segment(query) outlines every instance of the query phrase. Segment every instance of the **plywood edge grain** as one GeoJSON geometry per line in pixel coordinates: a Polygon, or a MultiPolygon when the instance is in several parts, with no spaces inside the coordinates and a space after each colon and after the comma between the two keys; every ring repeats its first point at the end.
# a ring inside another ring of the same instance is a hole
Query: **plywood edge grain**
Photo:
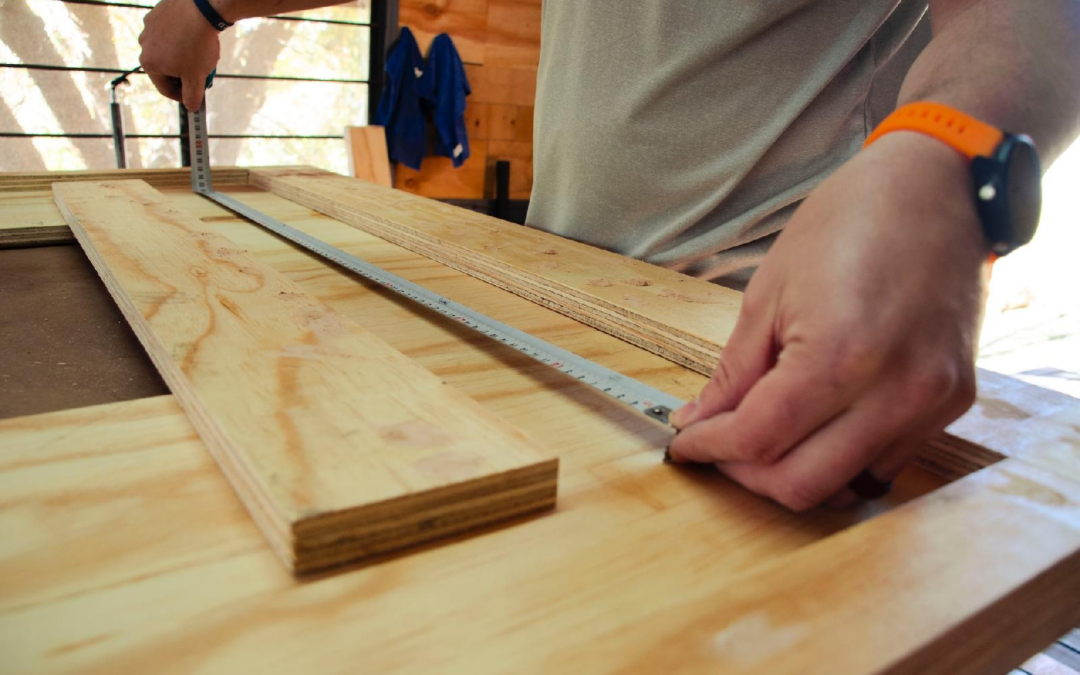
{"type": "MultiPolygon", "coordinates": [[[[190,169],[116,169],[108,170],[55,171],[15,173],[0,173],[0,192],[34,190],[48,190],[53,183],[62,182],[77,182],[111,180],[143,180],[152,186],[159,188],[190,186],[190,169]]],[[[215,184],[222,187],[248,184],[248,169],[240,167],[217,167],[212,169],[212,177],[215,184]]]]}
{"type": "Polygon", "coordinates": [[[295,284],[210,230],[140,180],[97,183],[57,183],[53,189],[65,218],[157,367],[282,562],[296,572],[311,571],[548,508],[554,504],[557,460],[524,435],[347,319],[302,292],[295,284]],[[475,490],[476,498],[455,510],[430,496],[475,490]],[[390,542],[371,529],[373,513],[382,513],[386,526],[398,529],[390,542]]]}

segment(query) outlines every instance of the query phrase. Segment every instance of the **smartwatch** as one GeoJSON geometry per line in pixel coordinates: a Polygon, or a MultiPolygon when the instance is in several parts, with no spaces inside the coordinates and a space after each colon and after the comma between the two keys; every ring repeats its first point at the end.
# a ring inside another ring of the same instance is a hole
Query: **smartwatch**
{"type": "Polygon", "coordinates": [[[1030,137],[1006,132],[978,120],[946,105],[930,102],[917,102],[902,106],[882,121],[864,143],[865,148],[887,133],[902,130],[919,132],[942,141],[970,160],[970,168],[974,183],[974,199],[985,237],[994,255],[1000,257],[1028,243],[1036,233],[1041,207],[1041,169],[1036,149],[1030,137]]]}

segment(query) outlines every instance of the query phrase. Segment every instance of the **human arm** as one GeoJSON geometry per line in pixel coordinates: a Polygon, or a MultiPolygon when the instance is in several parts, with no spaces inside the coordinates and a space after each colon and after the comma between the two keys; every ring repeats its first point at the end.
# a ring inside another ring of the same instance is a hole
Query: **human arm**
{"type": "MultiPolygon", "coordinates": [[[[141,49],[140,64],[158,90],[167,97],[182,102],[190,110],[197,110],[201,104],[206,79],[216,66],[220,56],[219,33],[200,12],[193,0],[162,0],[144,18],[144,29],[139,38],[141,49]]],[[[273,15],[338,4],[347,0],[210,0],[211,5],[224,20],[233,23],[241,19],[273,15]]]]}
{"type": "MultiPolygon", "coordinates": [[[[715,374],[696,401],[671,417],[681,430],[669,448],[676,461],[710,461],[735,480],[798,511],[828,500],[840,505],[854,499],[844,486],[865,468],[882,481],[892,480],[924,440],[967,410],[974,398],[974,359],[984,297],[987,248],[976,212],[967,161],[943,142],[912,132],[892,132],[855,156],[814,191],[799,208],[748,286],[742,311],[715,374]]],[[[1034,136],[1048,165],[1080,132],[1080,3],[1072,0],[937,0],[930,3],[935,36],[905,78],[899,103],[923,100],[945,103],[996,126],[1034,136]]]]}

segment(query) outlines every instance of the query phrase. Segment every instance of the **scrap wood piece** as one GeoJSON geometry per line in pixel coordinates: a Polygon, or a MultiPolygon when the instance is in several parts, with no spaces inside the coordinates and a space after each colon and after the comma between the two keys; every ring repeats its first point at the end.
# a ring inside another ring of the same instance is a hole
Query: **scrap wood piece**
{"type": "Polygon", "coordinates": [[[130,324],[283,564],[298,574],[401,548],[550,507],[555,499],[557,462],[529,438],[361,328],[303,292],[300,287],[200,223],[142,181],[56,184],[53,188],[58,206],[130,324]]]}
{"type": "MultiPolygon", "coordinates": [[[[738,317],[742,294],[715,284],[526,227],[516,226],[475,212],[308,167],[251,169],[252,184],[531,300],[703,374],[710,375],[738,317]]],[[[971,412],[924,446],[916,460],[919,465],[952,481],[1008,457],[1030,456],[1031,436],[1017,429],[1056,428],[1060,423],[1050,421],[1054,411],[1074,400],[1009,378],[979,370],[980,398],[971,412]],[[1001,398],[1023,402],[1002,412],[1001,398]],[[1015,392],[999,393],[1001,387],[1021,388],[1015,392]],[[1042,395],[1022,395],[1024,386],[1042,395]]],[[[1061,450],[1066,459],[1080,476],[1080,457],[1072,457],[1069,450],[1061,450]]]]}

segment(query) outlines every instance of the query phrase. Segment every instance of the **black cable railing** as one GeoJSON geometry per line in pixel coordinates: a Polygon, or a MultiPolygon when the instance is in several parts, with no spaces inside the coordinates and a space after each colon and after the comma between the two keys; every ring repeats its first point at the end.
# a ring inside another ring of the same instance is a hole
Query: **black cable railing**
{"type": "MultiPolygon", "coordinates": [[[[217,73],[214,79],[236,79],[327,83],[354,84],[367,84],[369,79],[303,77],[299,76],[264,75],[232,73],[217,73]]],[[[68,66],[41,64],[8,63],[0,62],[0,68],[55,71],[64,72],[87,72],[107,74],[122,74],[131,72],[118,68],[89,67],[79,66],[68,66]]],[[[146,76],[142,71],[130,74],[146,76]]]]}
{"type": "MultiPolygon", "coordinates": [[[[352,21],[340,19],[277,15],[266,18],[274,20],[331,24],[369,30],[369,72],[375,74],[375,78],[334,78],[236,73],[217,73],[214,79],[272,81],[353,85],[366,85],[368,89],[368,118],[372,114],[381,91],[385,46],[396,32],[387,28],[387,22],[393,20],[396,29],[396,0],[373,0],[372,17],[376,21],[352,21]]],[[[123,139],[183,139],[182,133],[151,134],[147,133],[124,134],[117,109],[113,114],[114,133],[98,133],[0,132],[0,138],[32,138],[113,139],[116,146],[118,166],[126,165],[123,139]]],[[[134,74],[145,77],[145,73],[109,67],[0,62],[0,68],[44,71],[96,73],[123,76],[134,74]]],[[[313,140],[341,140],[341,134],[211,134],[210,138],[218,139],[313,140]]],[[[57,2],[138,10],[151,10],[155,5],[133,2],[115,2],[111,0],[49,0],[57,2]]]]}

